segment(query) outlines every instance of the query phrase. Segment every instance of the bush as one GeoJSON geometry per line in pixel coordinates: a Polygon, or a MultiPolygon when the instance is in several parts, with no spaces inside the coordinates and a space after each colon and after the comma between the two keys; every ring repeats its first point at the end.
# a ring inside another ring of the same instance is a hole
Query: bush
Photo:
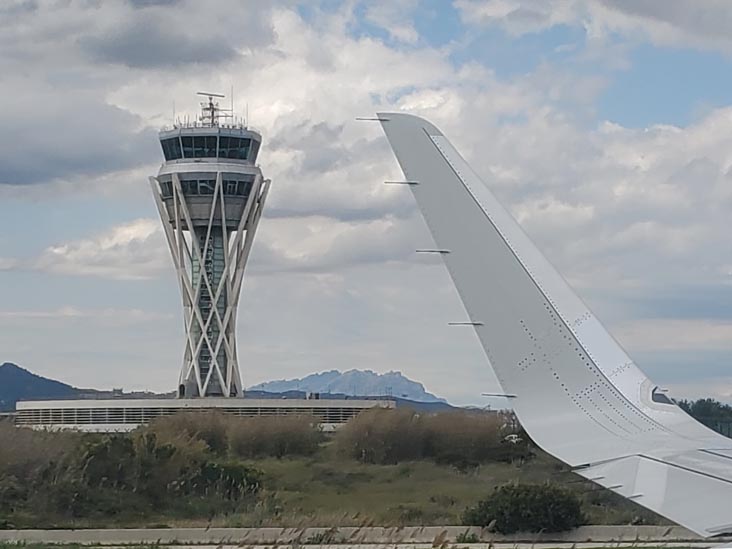
{"type": "Polygon", "coordinates": [[[229,462],[212,452],[207,442],[189,435],[186,431],[175,433],[168,429],[140,429],[132,433],[104,435],[81,435],[62,432],[41,432],[12,427],[2,431],[3,443],[0,448],[0,520],[7,522],[16,517],[42,516],[51,522],[95,518],[144,516],[154,509],[158,511],[181,510],[185,513],[199,514],[203,507],[213,513],[235,510],[249,503],[251,497],[260,490],[261,473],[243,464],[229,462]]]}
{"type": "Polygon", "coordinates": [[[235,456],[243,458],[273,457],[280,458],[288,456],[306,456],[314,454],[318,449],[323,440],[323,434],[314,418],[305,416],[283,416],[279,417],[233,418],[229,429],[230,451],[235,456]]]}
{"type": "Polygon", "coordinates": [[[584,523],[580,500],[571,493],[549,484],[539,485],[521,485],[509,484],[496,489],[491,497],[466,510],[463,516],[463,524],[483,527],[491,526],[499,533],[508,534],[518,532],[558,532],[572,529],[584,523]]]}
{"type": "Polygon", "coordinates": [[[245,418],[225,415],[217,412],[191,412],[158,419],[142,430],[155,434],[160,440],[175,441],[183,436],[205,443],[209,450],[219,456],[230,455],[243,458],[276,457],[311,455],[317,451],[323,439],[319,426],[312,417],[302,416],[254,417],[245,418]]]}
{"type": "Polygon", "coordinates": [[[52,464],[64,461],[78,446],[83,438],[80,434],[71,432],[58,432],[36,431],[28,429],[18,429],[12,422],[2,421],[0,425],[0,478],[7,475],[22,479],[39,474],[52,464]]]}
{"type": "Polygon", "coordinates": [[[504,442],[505,436],[514,429],[503,414],[459,411],[423,415],[408,409],[372,409],[362,413],[335,434],[335,444],[340,453],[366,463],[391,464],[409,460],[432,459],[439,463],[452,465],[461,470],[467,470],[489,461],[510,461],[529,458],[531,454],[527,438],[523,437],[522,442],[516,444],[504,442]]]}
{"type": "Polygon", "coordinates": [[[461,470],[467,470],[486,462],[509,462],[526,459],[531,455],[527,437],[522,437],[519,443],[505,443],[505,437],[512,431],[507,428],[507,419],[504,414],[479,412],[461,412],[455,411],[424,416],[425,430],[428,435],[428,446],[427,455],[437,462],[452,465],[461,470]]]}
{"type": "Polygon", "coordinates": [[[400,461],[421,459],[425,455],[426,439],[423,423],[414,411],[406,409],[383,409],[375,408],[361,413],[345,425],[335,434],[335,445],[340,453],[365,463],[378,464],[395,464],[400,461]]]}
{"type": "Polygon", "coordinates": [[[230,417],[218,412],[204,411],[181,413],[157,419],[143,430],[153,433],[162,440],[170,441],[178,439],[183,435],[189,438],[203,442],[212,453],[222,456],[226,454],[229,446],[229,431],[233,420],[238,419],[230,417]]]}
{"type": "Polygon", "coordinates": [[[214,493],[230,501],[239,501],[247,496],[258,492],[261,482],[261,472],[239,463],[208,463],[202,464],[196,475],[183,487],[188,491],[202,495],[214,493]]]}

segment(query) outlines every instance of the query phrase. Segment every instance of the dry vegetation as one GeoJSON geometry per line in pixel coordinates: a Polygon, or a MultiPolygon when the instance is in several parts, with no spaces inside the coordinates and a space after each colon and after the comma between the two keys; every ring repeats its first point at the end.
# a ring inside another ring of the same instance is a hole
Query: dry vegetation
{"type": "Polygon", "coordinates": [[[199,412],[175,415],[159,419],[146,429],[164,440],[169,440],[183,434],[193,439],[203,441],[212,453],[221,456],[229,456],[244,459],[253,459],[265,457],[308,456],[317,452],[324,438],[317,424],[310,418],[302,416],[246,418],[236,418],[214,413],[199,412]]]}
{"type": "Polygon", "coordinates": [[[343,428],[335,438],[335,446],[341,454],[366,463],[382,464],[393,464],[405,461],[429,459],[441,464],[452,465],[464,471],[488,462],[508,462],[523,461],[530,458],[533,453],[525,436],[520,443],[507,443],[505,437],[514,432],[512,417],[508,414],[489,414],[482,412],[449,412],[423,415],[407,409],[389,410],[375,409],[360,415],[343,428]]]}
{"type": "Polygon", "coordinates": [[[532,447],[527,439],[517,445],[504,441],[507,434],[519,432],[510,415],[456,412],[420,415],[409,410],[374,410],[363,414],[333,436],[325,436],[307,417],[242,418],[196,413],[166,417],[134,432],[121,435],[34,432],[0,422],[0,527],[174,526],[187,525],[244,526],[298,526],[459,524],[467,508],[472,507],[505,483],[540,484],[550,480],[567,485],[582,502],[582,510],[591,522],[623,523],[656,518],[604,491],[593,491],[551,458],[532,447]]]}

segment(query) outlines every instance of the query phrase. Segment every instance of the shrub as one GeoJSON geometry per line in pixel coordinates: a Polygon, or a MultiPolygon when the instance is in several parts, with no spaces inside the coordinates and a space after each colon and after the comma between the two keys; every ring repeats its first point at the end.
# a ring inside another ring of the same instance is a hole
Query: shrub
{"type": "Polygon", "coordinates": [[[336,447],[340,453],[366,463],[391,464],[409,460],[432,459],[439,463],[451,465],[463,471],[477,467],[481,463],[492,461],[509,461],[528,458],[531,454],[528,439],[522,436],[522,442],[515,444],[504,442],[505,436],[514,429],[503,414],[459,411],[430,414],[420,414],[410,409],[372,409],[362,413],[337,432],[335,438],[336,447]]]}
{"type": "Polygon", "coordinates": [[[82,435],[59,432],[39,432],[12,427],[2,431],[3,443],[0,450],[0,521],[8,523],[16,517],[42,516],[54,522],[58,519],[70,520],[119,516],[143,516],[153,510],[178,510],[198,514],[203,507],[212,513],[234,510],[249,503],[248,497],[259,492],[261,474],[250,467],[237,463],[230,463],[213,453],[207,443],[184,432],[176,433],[168,429],[141,429],[131,433],[106,435],[82,435]]]}
{"type": "Polygon", "coordinates": [[[361,413],[349,422],[336,433],[335,440],[336,447],[340,453],[365,463],[380,464],[393,464],[406,460],[416,460],[424,457],[427,438],[424,431],[424,425],[417,413],[408,409],[383,409],[375,408],[361,413]]]}
{"type": "Polygon", "coordinates": [[[282,416],[278,417],[232,418],[229,431],[230,450],[233,455],[244,458],[300,456],[313,455],[318,449],[323,439],[323,434],[314,418],[305,416],[282,416]]]}
{"type": "Polygon", "coordinates": [[[81,471],[79,476],[88,487],[101,489],[108,488],[116,490],[132,492],[145,495],[151,502],[160,503],[166,496],[177,492],[180,486],[197,475],[202,467],[212,459],[204,442],[183,436],[168,440],[161,440],[156,433],[142,430],[129,434],[105,435],[87,442],[78,452],[79,456],[74,460],[75,466],[81,471]]]}
{"type": "Polygon", "coordinates": [[[13,423],[3,420],[0,424],[0,477],[7,475],[22,479],[38,474],[52,464],[64,461],[78,446],[83,438],[79,433],[36,431],[16,428],[13,423]]]}
{"type": "Polygon", "coordinates": [[[188,438],[205,443],[209,450],[219,456],[231,455],[244,458],[277,457],[310,455],[317,451],[322,441],[323,436],[317,423],[312,417],[302,416],[256,417],[246,418],[231,416],[213,412],[193,412],[160,418],[142,431],[154,433],[159,439],[174,442],[182,438],[188,438]]]}
{"type": "Polygon", "coordinates": [[[259,491],[262,476],[260,472],[252,468],[239,463],[216,463],[210,462],[202,465],[196,474],[184,487],[188,491],[202,495],[214,493],[230,501],[237,501],[259,491]]]}
{"type": "Polygon", "coordinates": [[[105,436],[99,440],[95,440],[87,444],[82,456],[82,466],[85,479],[90,486],[97,487],[109,487],[117,489],[123,489],[131,486],[134,481],[136,452],[132,438],[125,435],[105,436]]]}
{"type": "Polygon", "coordinates": [[[229,446],[228,434],[232,421],[238,419],[226,416],[220,412],[202,411],[181,413],[157,419],[148,426],[144,430],[155,434],[159,439],[168,441],[180,439],[181,435],[186,437],[204,442],[212,453],[222,456],[226,454],[229,446]]]}
{"type": "Polygon", "coordinates": [[[530,455],[527,438],[523,438],[521,443],[515,444],[504,442],[505,437],[509,432],[504,429],[506,422],[503,414],[457,411],[431,415],[424,418],[425,429],[428,434],[428,455],[440,463],[452,465],[462,471],[477,467],[480,463],[491,462],[510,462],[516,459],[524,459],[530,455]]]}
{"type": "Polygon", "coordinates": [[[509,484],[497,488],[489,498],[466,510],[463,516],[463,524],[486,527],[492,525],[495,530],[504,534],[519,532],[557,532],[569,530],[583,524],[584,520],[579,499],[571,493],[550,484],[536,485],[521,485],[509,484]]]}
{"type": "Polygon", "coordinates": [[[18,478],[13,475],[0,474],[0,512],[12,506],[14,502],[24,499],[27,495],[27,487],[24,483],[20,482],[18,478]]]}

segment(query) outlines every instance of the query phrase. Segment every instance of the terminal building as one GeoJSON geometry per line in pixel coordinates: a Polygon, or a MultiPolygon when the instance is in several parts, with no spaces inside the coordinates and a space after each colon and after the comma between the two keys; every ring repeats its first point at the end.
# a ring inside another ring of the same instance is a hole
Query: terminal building
{"type": "Polygon", "coordinates": [[[296,399],[247,399],[208,397],[203,399],[126,399],[22,401],[16,404],[15,422],[17,426],[54,430],[73,429],[88,432],[121,432],[133,430],[158,418],[182,412],[216,412],[239,417],[305,416],[311,417],[326,431],[333,431],[366,409],[375,407],[394,408],[394,400],[364,400],[358,399],[336,400],[326,399],[318,400],[296,399]]]}
{"type": "Polygon", "coordinates": [[[116,431],[133,429],[158,417],[182,411],[217,411],[238,416],[308,415],[330,428],[347,421],[364,409],[375,407],[394,407],[391,400],[356,400],[306,399],[258,400],[244,398],[236,336],[237,312],[246,265],[271,184],[256,162],[263,137],[219,105],[220,94],[202,93],[206,100],[201,102],[201,115],[193,122],[179,122],[159,133],[164,161],[157,175],[150,178],[153,195],[161,219],[182,297],[185,339],[175,399],[111,399],[55,401],[26,401],[17,403],[16,423],[21,426],[45,428],[74,428],[87,431],[116,431]]]}

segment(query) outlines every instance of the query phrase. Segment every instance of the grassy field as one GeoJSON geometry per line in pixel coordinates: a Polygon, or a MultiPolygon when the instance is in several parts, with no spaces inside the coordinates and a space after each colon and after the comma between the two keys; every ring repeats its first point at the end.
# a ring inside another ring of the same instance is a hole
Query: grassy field
{"type": "Polygon", "coordinates": [[[193,526],[255,527],[260,526],[303,527],[461,525],[464,510],[491,496],[494,489],[507,483],[540,484],[547,482],[569,489],[579,497],[587,524],[664,524],[660,518],[634,504],[585,481],[525,440],[519,447],[503,443],[505,418],[483,414],[454,413],[423,416],[405,410],[365,413],[336,434],[326,438],[307,418],[273,418],[267,421],[199,415],[171,417],[127,435],[111,436],[34,432],[0,424],[0,528],[178,527],[193,526]]]}
{"type": "MultiPolygon", "coordinates": [[[[61,544],[39,543],[0,543],[0,549],[78,549],[100,547],[110,547],[105,545],[67,543],[61,544]]],[[[595,547],[591,549],[669,549],[669,546],[661,544],[657,545],[632,543],[628,542],[618,542],[602,547],[595,547]]],[[[152,543],[148,544],[137,544],[123,545],[124,549],[158,549],[166,547],[173,549],[177,547],[191,547],[190,545],[180,544],[171,544],[152,543]]],[[[296,545],[280,545],[279,547],[322,546],[328,545],[317,540],[303,540],[296,545]]],[[[471,545],[464,543],[449,543],[438,547],[445,549],[467,549],[471,545]]],[[[536,549],[554,549],[558,545],[549,542],[531,544],[536,549]]],[[[697,545],[685,547],[675,545],[672,549],[698,549],[705,545],[697,545]]],[[[489,544],[481,543],[481,546],[498,547],[494,544],[489,544]]],[[[249,547],[245,545],[237,547],[249,547]]],[[[378,545],[373,547],[384,547],[378,545]]]]}
{"type": "Polygon", "coordinates": [[[263,472],[265,489],[259,502],[248,512],[214,517],[210,520],[170,522],[169,526],[204,525],[235,527],[278,526],[394,526],[417,525],[460,525],[463,511],[489,495],[494,487],[510,482],[539,483],[547,481],[561,482],[583,496],[585,512],[591,524],[628,524],[632,522],[663,523],[660,519],[634,504],[603,490],[593,490],[572,473],[562,473],[562,465],[543,453],[523,465],[500,463],[484,464],[468,472],[461,472],[453,467],[438,465],[429,461],[419,461],[389,465],[364,464],[341,458],[327,446],[311,458],[287,459],[266,459],[247,462],[263,472]]]}
{"type": "Polygon", "coordinates": [[[306,458],[271,458],[246,461],[263,473],[264,489],[257,502],[245,510],[197,517],[147,513],[143,516],[133,513],[103,518],[80,518],[49,524],[37,524],[33,516],[21,521],[19,526],[86,527],[255,527],[271,526],[292,527],[461,525],[461,515],[466,508],[487,497],[495,487],[508,482],[539,483],[549,480],[563,485],[582,495],[584,511],[590,524],[628,524],[639,521],[648,524],[665,523],[647,511],[606,491],[592,488],[571,473],[562,473],[560,464],[543,454],[522,465],[499,463],[484,464],[468,472],[426,461],[419,461],[389,465],[364,464],[338,457],[326,446],[314,456],[306,458]]]}

